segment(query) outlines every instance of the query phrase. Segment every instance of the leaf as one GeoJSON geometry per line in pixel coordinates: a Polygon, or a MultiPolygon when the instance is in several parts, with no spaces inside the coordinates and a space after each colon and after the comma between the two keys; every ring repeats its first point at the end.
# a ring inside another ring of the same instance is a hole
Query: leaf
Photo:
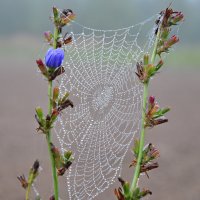
{"type": "Polygon", "coordinates": [[[53,11],[54,19],[55,20],[58,18],[59,14],[59,12],[57,8],[55,7],[53,7],[53,11]]]}
{"type": "Polygon", "coordinates": [[[41,107],[38,107],[34,110],[36,110],[36,113],[40,122],[42,122],[43,118],[43,109],[42,111],[41,107]]]}
{"type": "Polygon", "coordinates": [[[67,151],[64,153],[64,157],[66,160],[70,160],[70,159],[72,155],[72,151],[67,151]]]}
{"type": "Polygon", "coordinates": [[[171,110],[169,109],[171,108],[163,108],[165,109],[161,109],[163,110],[161,111],[163,115],[171,110]]]}
{"type": "Polygon", "coordinates": [[[140,189],[138,187],[133,191],[132,196],[134,200],[138,200],[138,198],[140,193],[140,189]]]}
{"type": "Polygon", "coordinates": [[[127,182],[125,182],[123,186],[124,193],[125,197],[128,197],[130,194],[130,190],[129,183],[127,182]]]}

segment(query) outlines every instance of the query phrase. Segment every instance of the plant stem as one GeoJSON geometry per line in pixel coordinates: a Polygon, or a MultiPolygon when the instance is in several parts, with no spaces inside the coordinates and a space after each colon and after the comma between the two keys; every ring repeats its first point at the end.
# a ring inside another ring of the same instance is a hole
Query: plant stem
{"type": "Polygon", "coordinates": [[[54,36],[53,47],[55,50],[57,47],[57,40],[59,32],[57,27],[55,26],[54,32],[54,36]]]}
{"type": "Polygon", "coordinates": [[[29,200],[29,197],[31,188],[31,184],[28,184],[27,188],[26,189],[26,200],[29,200]]]}
{"type": "MultiPolygon", "coordinates": [[[[55,200],[58,200],[59,197],[58,192],[59,194],[58,185],[58,178],[56,168],[54,157],[51,149],[51,132],[50,129],[46,136],[48,147],[49,154],[52,168],[52,172],[54,188],[54,196],[55,200]]],[[[52,96],[52,81],[49,81],[48,90],[49,101],[48,110],[49,115],[51,115],[52,109],[52,100],[51,102],[52,96]]]]}
{"type": "MultiPolygon", "coordinates": [[[[57,172],[56,167],[55,161],[51,148],[51,142],[52,144],[51,135],[51,130],[49,130],[46,136],[48,147],[49,154],[52,168],[53,183],[54,187],[54,196],[55,200],[57,200],[59,199],[59,195],[58,180],[57,172]]],[[[48,84],[48,96],[49,100],[48,109],[48,113],[51,117],[52,111],[52,106],[53,108],[52,101],[52,81],[49,81],[48,84]]],[[[53,46],[55,50],[57,47],[57,45],[58,31],[59,33],[58,28],[59,27],[55,26],[54,31],[54,37],[53,46]]]]}
{"type": "Polygon", "coordinates": [[[143,149],[144,145],[145,131],[145,122],[146,108],[148,92],[148,83],[144,83],[143,99],[142,114],[142,126],[140,136],[139,155],[138,153],[138,155],[136,167],[134,172],[134,176],[131,186],[131,191],[133,192],[136,188],[136,187],[140,173],[140,170],[142,158],[143,149]]]}
{"type": "Polygon", "coordinates": [[[160,37],[160,34],[161,24],[158,30],[155,42],[154,47],[151,58],[151,64],[154,64],[157,53],[157,48],[160,37]]]}
{"type": "MultiPolygon", "coordinates": [[[[134,173],[134,175],[131,186],[131,190],[132,192],[136,189],[138,181],[140,175],[140,171],[142,160],[143,151],[145,138],[145,119],[147,103],[148,89],[149,81],[145,83],[144,82],[143,93],[143,97],[142,114],[142,124],[140,136],[139,152],[138,154],[137,161],[134,173]]],[[[151,58],[151,64],[154,64],[157,53],[157,48],[160,36],[160,32],[161,24],[160,27],[159,27],[155,42],[154,47],[151,58]]]]}
{"type": "Polygon", "coordinates": [[[29,198],[31,190],[33,179],[33,174],[31,173],[29,173],[28,181],[28,185],[26,189],[26,198],[24,199],[29,200],[29,198]]]}

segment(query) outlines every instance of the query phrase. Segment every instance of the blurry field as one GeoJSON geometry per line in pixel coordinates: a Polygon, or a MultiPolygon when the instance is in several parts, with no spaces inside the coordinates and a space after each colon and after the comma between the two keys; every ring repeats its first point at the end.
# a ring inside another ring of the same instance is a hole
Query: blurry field
{"type": "MultiPolygon", "coordinates": [[[[36,106],[47,107],[47,90],[46,83],[37,72],[35,61],[42,47],[37,38],[24,36],[20,36],[0,39],[0,58],[1,62],[0,67],[0,156],[1,163],[0,168],[0,199],[9,200],[24,200],[24,192],[15,176],[28,172],[28,170],[36,158],[40,160],[43,169],[36,185],[39,187],[44,199],[48,199],[52,192],[52,188],[48,154],[45,139],[42,135],[38,135],[35,130],[37,126],[34,119],[34,110],[36,106]]],[[[147,140],[157,145],[161,152],[161,157],[159,160],[160,168],[150,173],[150,180],[143,176],[141,181],[145,182],[145,186],[152,190],[153,196],[148,199],[159,200],[200,200],[200,175],[199,171],[200,161],[199,157],[200,147],[200,119],[199,115],[200,111],[200,68],[199,59],[200,51],[199,47],[184,47],[176,48],[177,53],[166,58],[167,67],[156,77],[153,79],[151,87],[151,94],[157,96],[161,106],[169,105],[172,110],[168,115],[169,123],[148,131],[147,140]]],[[[128,167],[132,157],[130,152],[126,158],[123,168],[123,175],[128,180],[134,171],[128,167]]],[[[97,197],[98,200],[114,200],[113,189],[119,185],[117,182],[116,185],[97,197]]],[[[64,185],[64,178],[61,178],[61,190],[63,195],[66,188],[64,185]]]]}

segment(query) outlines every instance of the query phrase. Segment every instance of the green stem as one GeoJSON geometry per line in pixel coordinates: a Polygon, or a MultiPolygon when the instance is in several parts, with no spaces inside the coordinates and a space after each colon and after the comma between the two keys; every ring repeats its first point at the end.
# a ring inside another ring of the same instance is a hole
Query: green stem
{"type": "MultiPolygon", "coordinates": [[[[148,89],[149,82],[145,83],[144,84],[143,98],[142,115],[142,124],[140,136],[139,153],[138,152],[137,162],[134,173],[134,175],[131,186],[131,190],[132,192],[136,189],[138,180],[140,175],[140,170],[142,161],[142,157],[144,145],[145,137],[145,119],[147,103],[148,89]]],[[[161,25],[158,30],[157,36],[155,42],[154,47],[151,58],[151,64],[154,64],[157,53],[157,48],[160,36],[160,33],[161,25]]]]}
{"type": "Polygon", "coordinates": [[[56,26],[54,30],[54,35],[53,48],[56,49],[57,47],[57,40],[59,32],[58,28],[56,26]]]}
{"type": "Polygon", "coordinates": [[[151,58],[151,64],[154,64],[157,53],[157,48],[160,37],[160,33],[161,25],[159,29],[158,28],[157,36],[155,42],[154,47],[151,58]]]}
{"type": "MultiPolygon", "coordinates": [[[[58,180],[58,178],[56,168],[54,157],[51,149],[51,133],[50,129],[46,136],[48,147],[49,154],[52,168],[52,172],[54,188],[54,194],[55,200],[58,200],[59,198],[58,180]]],[[[52,81],[49,81],[48,92],[49,100],[48,111],[49,115],[51,115],[52,109],[52,100],[51,102],[52,96],[52,81]]]]}
{"type": "Polygon", "coordinates": [[[140,173],[140,168],[142,160],[142,156],[144,144],[145,132],[145,114],[147,101],[148,91],[148,83],[144,83],[143,99],[142,114],[142,126],[140,136],[139,155],[138,153],[138,155],[136,167],[134,172],[134,176],[131,186],[131,191],[133,192],[136,188],[138,180],[140,173]]]}
{"type": "Polygon", "coordinates": [[[29,197],[31,189],[31,184],[28,184],[27,188],[26,189],[26,200],[29,200],[29,197]]]}
{"type": "MultiPolygon", "coordinates": [[[[57,200],[59,199],[59,195],[58,180],[57,172],[56,167],[55,161],[51,148],[52,139],[51,138],[51,130],[49,130],[46,136],[46,140],[47,140],[49,154],[52,168],[52,172],[54,188],[54,196],[55,200],[57,200]]],[[[48,84],[48,95],[49,99],[48,110],[48,114],[51,115],[52,113],[52,106],[53,108],[52,101],[52,81],[49,81],[48,84]]],[[[59,35],[58,27],[55,26],[54,31],[54,37],[53,46],[55,50],[57,47],[57,43],[58,33],[59,35]]]]}
{"type": "Polygon", "coordinates": [[[29,200],[29,198],[31,190],[33,179],[33,173],[29,173],[28,181],[28,185],[26,189],[26,198],[24,199],[29,200]]]}

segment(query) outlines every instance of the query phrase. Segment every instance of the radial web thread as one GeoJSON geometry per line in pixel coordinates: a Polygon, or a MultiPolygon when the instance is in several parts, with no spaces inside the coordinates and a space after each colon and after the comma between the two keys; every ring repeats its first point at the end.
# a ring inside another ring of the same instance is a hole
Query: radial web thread
{"type": "Polygon", "coordinates": [[[127,28],[115,30],[97,30],[81,26],[74,22],[69,26],[73,40],[72,44],[65,47],[65,55],[66,61],[65,66],[65,73],[60,83],[60,87],[61,95],[68,91],[74,104],[74,109],[68,108],[61,116],[56,125],[55,129],[62,151],[69,150],[73,150],[75,159],[66,176],[67,180],[67,198],[74,200],[87,200],[92,199],[111,185],[121,173],[123,159],[133,140],[134,135],[139,132],[140,126],[142,99],[143,90],[142,85],[135,76],[135,66],[136,62],[141,60],[144,54],[151,48],[154,39],[153,28],[155,17],[138,24],[127,28]]]}

